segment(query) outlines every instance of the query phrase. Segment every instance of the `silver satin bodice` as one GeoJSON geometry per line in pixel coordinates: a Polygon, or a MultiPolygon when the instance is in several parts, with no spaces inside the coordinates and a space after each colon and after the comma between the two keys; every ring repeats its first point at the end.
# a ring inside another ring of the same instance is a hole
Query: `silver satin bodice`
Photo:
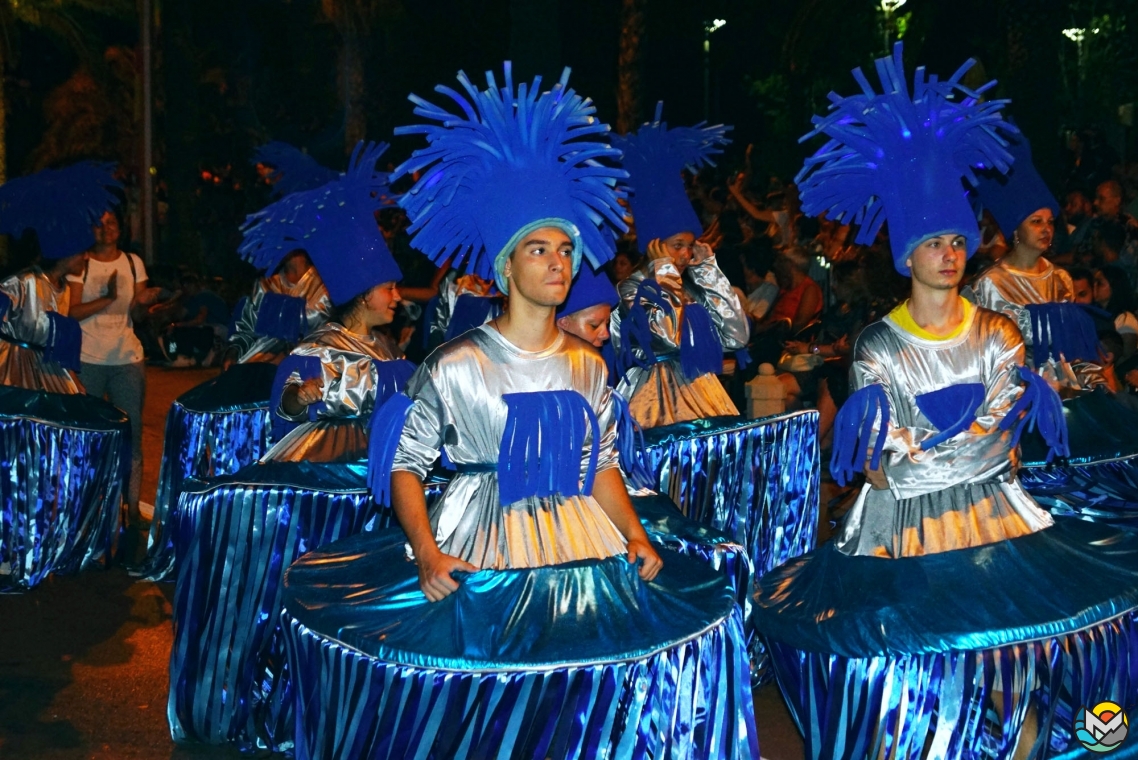
{"type": "MultiPolygon", "coordinates": [[[[15,340],[43,347],[48,341],[50,330],[48,312],[55,312],[66,316],[69,312],[69,295],[66,289],[57,289],[44,272],[37,268],[31,268],[0,281],[0,289],[12,302],[9,311],[0,324],[0,332],[15,340]]],[[[0,384],[56,393],[71,394],[83,393],[84,389],[75,374],[54,362],[45,362],[40,351],[24,348],[0,339],[0,384]]]]}
{"type": "MultiPolygon", "coordinates": [[[[363,336],[350,332],[338,323],[329,322],[312,332],[291,354],[320,358],[324,408],[319,412],[316,421],[307,421],[307,414],[292,418],[279,408],[275,411],[286,419],[303,422],[269,450],[262,461],[354,461],[366,458],[367,446],[367,421],[374,408],[379,376],[373,360],[387,361],[401,358],[401,354],[388,338],[379,335],[363,336]]],[[[295,371],[286,382],[286,386],[300,384],[302,379],[295,371]]]]}
{"type": "MultiPolygon", "coordinates": [[[[598,417],[600,433],[597,472],[619,466],[615,448],[616,422],[604,361],[593,347],[562,331],[550,348],[532,353],[513,346],[493,326],[483,325],[440,347],[419,367],[406,391],[413,401],[393,464],[393,470],[408,471],[424,479],[444,446],[449,459],[457,465],[482,465],[492,469],[496,465],[508,413],[503,394],[575,389],[585,398],[598,417]]],[[[506,506],[500,505],[496,471],[459,473],[428,514],[439,549],[482,568],[498,569],[543,566],[583,559],[608,557],[624,552],[625,540],[592,496],[530,497],[506,506]]],[[[592,441],[591,433],[580,455],[584,474],[592,441]]]]}
{"type": "Polygon", "coordinates": [[[851,391],[876,383],[884,388],[889,401],[890,423],[881,463],[890,489],[876,491],[867,482],[847,517],[836,546],[845,553],[895,557],[931,553],[985,544],[1033,532],[1051,524],[1051,519],[1022,488],[1015,476],[1019,458],[1010,445],[1012,434],[997,427],[1023,391],[1015,368],[1023,363],[1024,349],[1017,327],[1001,314],[975,307],[959,336],[941,341],[926,340],[905,331],[889,317],[864,329],[856,343],[851,371],[851,391]],[[917,407],[916,397],[954,384],[980,382],[986,387],[985,399],[970,429],[924,452],[919,445],[939,432],[917,407]]]}
{"type": "MultiPolygon", "coordinates": [[[[1072,302],[1074,290],[1073,283],[1068,273],[1055,267],[1043,258],[1045,269],[1039,273],[1026,272],[1009,267],[1006,258],[983,272],[963,293],[973,303],[1003,314],[1015,321],[1028,348],[1033,345],[1030,315],[1026,306],[1031,304],[1072,302]]],[[[1063,385],[1086,388],[1105,384],[1101,366],[1090,362],[1059,363],[1051,361],[1042,367],[1036,367],[1042,375],[1063,385]]],[[[1030,350],[1027,357],[1030,365],[1035,366],[1030,350]]]]}
{"type": "Polygon", "coordinates": [[[473,275],[464,275],[460,277],[457,270],[452,269],[445,275],[443,280],[440,284],[439,296],[434,317],[430,324],[431,338],[438,342],[443,341],[453,316],[458,298],[465,294],[472,294],[478,296],[486,296],[490,291],[492,284],[473,275]]]}
{"type": "Polygon", "coordinates": [[[265,293],[269,292],[305,299],[308,324],[310,332],[327,322],[333,308],[324,284],[315,267],[310,267],[296,284],[292,283],[281,273],[258,280],[235,323],[234,334],[229,338],[228,345],[238,351],[237,363],[260,361],[279,363],[289,352],[293,345],[279,339],[256,333],[257,316],[265,293]]]}
{"type": "Polygon", "coordinates": [[[738,411],[717,378],[709,373],[689,382],[681,370],[679,352],[684,305],[698,302],[707,310],[718,332],[724,351],[734,351],[744,347],[749,340],[749,327],[741,301],[712,256],[702,262],[689,266],[682,276],[670,258],[650,261],[619,284],[620,307],[612,312],[610,327],[614,348],[619,351],[620,321],[635,304],[636,291],[645,279],[651,278],[660,284],[670,308],[662,309],[646,300],[642,300],[652,335],[652,349],[660,361],[648,369],[633,366],[625,375],[618,386],[622,395],[629,400],[630,411],[640,425],[647,428],[718,415],[737,415],[738,411]]]}

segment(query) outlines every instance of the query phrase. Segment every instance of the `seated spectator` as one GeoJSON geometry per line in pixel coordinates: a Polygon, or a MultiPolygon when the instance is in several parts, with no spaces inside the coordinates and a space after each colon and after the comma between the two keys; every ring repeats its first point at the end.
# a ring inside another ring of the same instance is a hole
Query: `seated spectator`
{"type": "Polygon", "coordinates": [[[1114,330],[1103,330],[1098,332],[1098,336],[1100,348],[1100,359],[1107,388],[1113,393],[1118,393],[1120,389],[1120,382],[1116,372],[1116,365],[1121,361],[1122,343],[1122,336],[1114,330]]]}
{"type": "Polygon", "coordinates": [[[608,268],[609,277],[613,284],[618,284],[629,277],[637,268],[640,264],[640,257],[636,252],[634,247],[621,247],[616,253],[608,268]]]}
{"type": "Polygon", "coordinates": [[[781,292],[771,310],[767,321],[771,323],[789,322],[789,335],[794,336],[819,317],[823,307],[823,299],[820,286],[807,275],[812,262],[810,257],[802,248],[792,247],[780,253],[774,260],[773,270],[781,292]]]}
{"type": "Polygon", "coordinates": [[[1073,285],[1073,295],[1072,302],[1080,304],[1089,305],[1094,303],[1094,292],[1093,288],[1094,278],[1094,274],[1090,269],[1079,267],[1072,267],[1067,270],[1073,285]]]}
{"type": "Polygon", "coordinates": [[[1114,369],[1119,385],[1119,391],[1114,395],[1117,401],[1131,410],[1138,411],[1138,354],[1115,365],[1114,369]]]}
{"type": "Polygon", "coordinates": [[[744,309],[753,321],[758,322],[764,318],[779,295],[779,285],[772,270],[775,254],[769,238],[756,238],[740,248],[740,253],[745,289],[742,299],[744,309]]]}
{"type": "Polygon", "coordinates": [[[201,366],[211,367],[217,357],[217,345],[227,336],[230,313],[227,305],[216,293],[206,287],[200,276],[190,272],[182,277],[182,321],[172,322],[167,329],[166,349],[168,354],[175,354],[170,366],[177,367],[201,366]]]}
{"type": "Polygon", "coordinates": [[[1138,320],[1135,316],[1135,296],[1125,272],[1118,266],[1104,266],[1094,274],[1094,299],[1096,304],[1110,314],[1114,319],[1114,328],[1121,336],[1123,345],[1122,354],[1117,358],[1124,359],[1129,358],[1138,346],[1138,320]]]}

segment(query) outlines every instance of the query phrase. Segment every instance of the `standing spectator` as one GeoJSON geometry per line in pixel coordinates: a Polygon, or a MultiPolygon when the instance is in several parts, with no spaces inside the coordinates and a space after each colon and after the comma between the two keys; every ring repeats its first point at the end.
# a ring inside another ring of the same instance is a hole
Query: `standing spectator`
{"type": "Polygon", "coordinates": [[[1098,185],[1094,201],[1096,215],[1090,230],[1093,241],[1107,244],[1098,247],[1104,258],[1102,263],[1109,264],[1117,262],[1123,269],[1133,285],[1138,279],[1138,221],[1122,209],[1122,189],[1120,183],[1114,180],[1108,180],[1098,185]]]}
{"type": "Polygon", "coordinates": [[[1104,266],[1094,274],[1094,299],[1096,304],[1108,312],[1114,319],[1114,328],[1122,338],[1122,354],[1116,358],[1123,360],[1130,357],[1138,346],[1138,320],[1135,316],[1135,297],[1126,274],[1118,266],[1104,266]]]}
{"type": "Polygon", "coordinates": [[[146,535],[139,509],[139,500],[143,461],[142,438],[142,414],[146,382],[143,349],[133,330],[132,310],[141,305],[147,285],[147,274],[142,260],[134,254],[126,254],[119,249],[120,223],[115,212],[106,210],[93,230],[96,243],[89,254],[86,268],[82,275],[69,277],[70,299],[70,316],[79,320],[83,334],[80,379],[89,394],[99,398],[104,397],[127,414],[132,430],[132,470],[127,492],[127,557],[138,547],[133,543],[146,535]]]}

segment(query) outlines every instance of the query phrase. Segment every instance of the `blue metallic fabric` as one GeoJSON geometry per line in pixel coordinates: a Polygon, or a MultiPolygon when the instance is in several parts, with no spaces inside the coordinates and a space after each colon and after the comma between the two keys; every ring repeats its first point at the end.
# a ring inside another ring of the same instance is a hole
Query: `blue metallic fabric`
{"type": "Polygon", "coordinates": [[[753,613],[756,626],[767,640],[778,682],[804,735],[809,757],[877,757],[884,741],[888,757],[976,757],[981,743],[995,748],[997,757],[1009,757],[1030,703],[1039,711],[1040,733],[1055,751],[1068,748],[1073,709],[1109,698],[1132,710],[1138,705],[1138,534],[1103,525],[1059,518],[1052,528],[994,544],[902,559],[844,555],[828,544],[769,573],[760,582],[753,613]],[[991,699],[1001,698],[1002,725],[996,736],[986,735],[982,720],[991,699]]]}
{"type": "Polygon", "coordinates": [[[438,603],[428,603],[419,588],[416,568],[404,560],[404,536],[398,529],[349,538],[299,559],[288,572],[283,623],[298,705],[296,758],[500,757],[759,758],[740,617],[727,585],[702,563],[665,551],[664,569],[653,583],[643,583],[622,556],[522,570],[480,571],[464,578],[458,591],[438,603]]]}
{"type": "Polygon", "coordinates": [[[9,574],[0,577],[0,590],[30,589],[52,573],[71,572],[109,560],[119,531],[122,483],[129,478],[129,422],[121,411],[105,401],[85,395],[57,394],[0,385],[0,562],[9,564],[9,574]]]}
{"type": "Polygon", "coordinates": [[[1025,433],[1021,442],[1022,463],[1018,475],[1025,489],[1042,505],[1057,515],[1076,515],[1085,519],[1121,525],[1138,525],[1138,435],[1138,414],[1120,405],[1108,393],[1092,392],[1062,401],[1067,426],[1070,457],[1048,463],[1049,447],[1040,433],[1025,433]]]}
{"type": "MultiPolygon", "coordinates": [[[[340,537],[388,525],[390,511],[378,512],[367,491],[365,464],[274,462],[246,467],[237,473],[205,482],[190,481],[183,492],[174,527],[177,562],[177,584],[173,606],[174,630],[167,715],[174,741],[199,741],[214,744],[232,742],[242,749],[267,748],[282,751],[291,747],[293,727],[290,683],[278,626],[284,572],[296,557],[340,537]]],[[[443,486],[433,481],[427,485],[428,500],[437,497],[443,486]]]]}
{"type": "Polygon", "coordinates": [[[140,574],[147,580],[157,581],[170,578],[174,570],[174,551],[170,528],[176,521],[176,510],[184,481],[191,478],[199,480],[230,474],[258,460],[269,448],[270,434],[269,396],[276,368],[273,364],[256,362],[235,365],[217,377],[195,387],[177,399],[168,413],[154,511],[148,543],[148,554],[140,574]]]}

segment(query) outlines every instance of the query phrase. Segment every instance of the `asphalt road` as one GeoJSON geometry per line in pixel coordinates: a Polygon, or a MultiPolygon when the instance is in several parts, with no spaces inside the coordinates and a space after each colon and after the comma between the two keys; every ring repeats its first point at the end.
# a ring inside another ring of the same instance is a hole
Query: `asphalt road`
{"type": "MultiPolygon", "coordinates": [[[[173,744],[165,715],[168,683],[167,670],[172,637],[171,606],[174,585],[136,582],[118,567],[103,571],[94,570],[68,577],[53,577],[26,594],[0,595],[0,760],[187,760],[199,758],[235,760],[244,756],[232,748],[173,744]]],[[[143,501],[153,502],[166,412],[175,397],[212,375],[214,371],[149,369],[145,411],[143,501]]],[[[754,693],[762,755],[769,760],[801,760],[804,746],[773,684],[754,693]]]]}

